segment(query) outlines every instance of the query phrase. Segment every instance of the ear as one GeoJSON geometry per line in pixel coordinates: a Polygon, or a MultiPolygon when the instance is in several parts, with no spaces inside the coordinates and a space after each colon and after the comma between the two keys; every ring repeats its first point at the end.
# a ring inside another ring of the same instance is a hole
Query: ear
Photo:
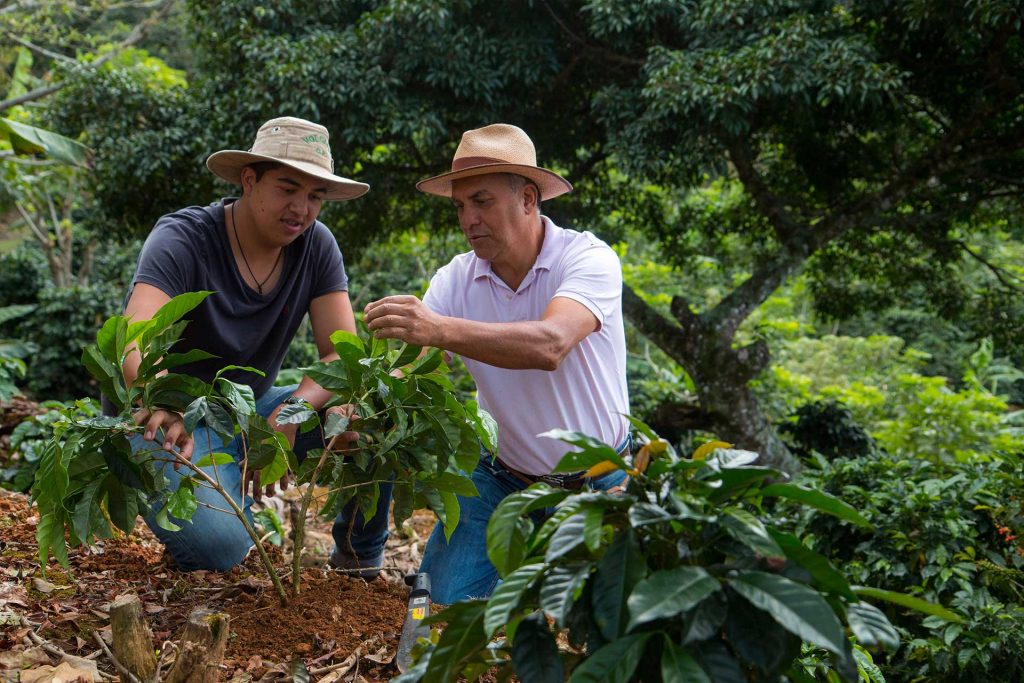
{"type": "Polygon", "coordinates": [[[241,170],[240,179],[243,197],[251,193],[256,183],[256,173],[251,167],[247,166],[241,170]]]}
{"type": "Polygon", "coordinates": [[[522,197],[524,210],[526,214],[531,215],[536,212],[539,199],[539,191],[536,185],[530,182],[524,184],[522,197]]]}

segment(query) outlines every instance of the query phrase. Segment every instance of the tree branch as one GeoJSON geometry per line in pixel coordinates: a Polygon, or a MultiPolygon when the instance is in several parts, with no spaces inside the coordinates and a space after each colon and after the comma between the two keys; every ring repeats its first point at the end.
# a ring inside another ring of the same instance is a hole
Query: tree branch
{"type": "Polygon", "coordinates": [[[772,193],[755,167],[756,158],[746,140],[738,140],[729,145],[728,150],[729,157],[737,171],[738,177],[760,210],[768,219],[775,231],[777,239],[785,245],[798,231],[798,227],[778,197],[772,193]]]}
{"type": "Polygon", "coordinates": [[[681,351],[682,343],[685,338],[686,330],[675,325],[639,297],[629,285],[624,284],[622,300],[623,312],[644,336],[648,338],[677,362],[685,367],[691,359],[684,359],[681,351]]]}
{"type": "Polygon", "coordinates": [[[547,2],[542,1],[541,4],[552,18],[569,38],[587,51],[597,53],[612,62],[636,68],[641,68],[646,64],[646,60],[632,57],[620,54],[601,46],[596,46],[591,44],[571,30],[569,26],[557,15],[547,2]]]}
{"type": "Polygon", "coordinates": [[[34,44],[29,41],[18,36],[9,31],[4,32],[8,38],[14,42],[30,50],[38,53],[57,61],[74,64],[78,62],[73,58],[65,55],[34,44]]]}
{"type": "Polygon", "coordinates": [[[965,253],[985,266],[997,279],[1002,284],[1006,287],[1020,292],[1024,292],[1024,288],[1018,284],[1008,281],[1013,279],[1019,283],[1024,283],[1024,278],[1021,277],[989,261],[983,256],[975,251],[963,240],[954,240],[954,244],[958,245],[965,253]]]}
{"type": "MultiPolygon", "coordinates": [[[[166,16],[177,0],[164,0],[158,9],[146,19],[135,25],[129,35],[109,52],[99,57],[93,62],[81,65],[85,70],[94,71],[125,49],[142,41],[156,23],[166,16]]],[[[62,89],[68,85],[69,81],[64,81],[31,91],[20,96],[0,101],[0,112],[14,106],[41,99],[62,89]]]]}

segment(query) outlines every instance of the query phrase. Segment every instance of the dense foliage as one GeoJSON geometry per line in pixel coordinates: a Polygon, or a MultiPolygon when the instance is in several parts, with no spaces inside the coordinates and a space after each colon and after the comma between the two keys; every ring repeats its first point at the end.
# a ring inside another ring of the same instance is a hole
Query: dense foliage
{"type": "Polygon", "coordinates": [[[875,452],[858,457],[821,460],[805,472],[802,482],[842,498],[858,510],[874,527],[870,533],[808,510],[802,516],[801,531],[811,533],[806,542],[827,557],[855,583],[908,593],[949,606],[966,617],[963,623],[945,622],[890,606],[886,614],[901,633],[902,645],[879,666],[895,680],[964,681],[1018,681],[1024,673],[1024,545],[1017,537],[1024,534],[1024,463],[1019,456],[990,462],[908,459],[875,452]]]}
{"type": "Polygon", "coordinates": [[[581,448],[562,459],[558,471],[627,469],[631,476],[625,495],[586,491],[575,493],[537,484],[502,501],[487,527],[488,554],[503,579],[489,599],[458,603],[434,618],[447,626],[405,680],[448,681],[463,675],[470,681],[493,665],[531,681],[718,681],[774,679],[782,674],[794,681],[813,681],[827,673],[852,682],[874,670],[871,656],[860,646],[896,648],[897,634],[881,611],[858,596],[866,594],[915,605],[956,624],[959,616],[905,596],[855,587],[827,559],[767,520],[764,509],[783,499],[825,513],[840,528],[857,527],[870,534],[871,525],[851,506],[819,490],[778,482],[779,471],[755,465],[758,455],[716,443],[705,444],[690,459],[677,457],[667,443],[647,430],[648,443],[627,463],[609,447],[578,433],[556,431],[547,434],[581,448]],[[559,648],[555,636],[565,629],[571,649],[559,648]]]}

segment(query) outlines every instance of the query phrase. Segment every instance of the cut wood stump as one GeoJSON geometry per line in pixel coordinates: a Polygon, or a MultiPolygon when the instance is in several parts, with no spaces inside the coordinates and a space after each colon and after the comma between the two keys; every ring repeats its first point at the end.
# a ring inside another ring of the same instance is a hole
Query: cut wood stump
{"type": "Polygon", "coordinates": [[[229,634],[229,614],[208,610],[194,610],[190,616],[180,643],[176,660],[164,683],[216,683],[219,679],[219,668],[223,660],[229,634]]]}
{"type": "Polygon", "coordinates": [[[152,634],[145,621],[142,604],[138,596],[133,594],[119,596],[110,606],[111,623],[114,654],[123,666],[141,681],[151,681],[156,673],[157,659],[154,650],[152,634]]]}

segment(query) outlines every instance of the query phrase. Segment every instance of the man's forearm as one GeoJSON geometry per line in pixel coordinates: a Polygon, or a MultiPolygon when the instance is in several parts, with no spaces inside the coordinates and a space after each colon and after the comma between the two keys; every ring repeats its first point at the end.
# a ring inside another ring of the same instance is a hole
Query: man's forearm
{"type": "Polygon", "coordinates": [[[574,339],[557,325],[544,320],[509,323],[487,323],[458,318],[445,318],[435,346],[454,353],[497,367],[508,369],[530,369],[555,370],[576,343],[574,339]]]}

